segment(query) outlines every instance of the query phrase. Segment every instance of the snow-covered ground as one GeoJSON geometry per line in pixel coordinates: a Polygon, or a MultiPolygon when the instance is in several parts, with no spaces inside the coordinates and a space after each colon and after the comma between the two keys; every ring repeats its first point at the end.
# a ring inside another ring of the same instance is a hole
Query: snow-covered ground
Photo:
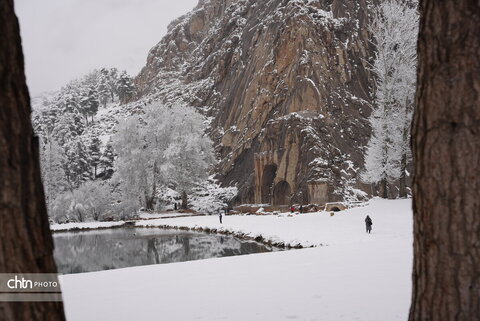
{"type": "MultiPolygon", "coordinates": [[[[313,248],[161,265],[148,266],[82,274],[61,276],[67,319],[71,321],[82,320],[116,321],[129,320],[262,320],[387,321],[406,321],[410,301],[412,257],[412,217],[410,200],[372,200],[369,206],[337,213],[332,217],[325,213],[306,214],[294,216],[226,216],[221,227],[216,216],[163,219],[156,224],[162,225],[169,224],[177,226],[220,228],[282,240],[287,243],[300,243],[304,245],[326,245],[313,248]],[[368,213],[374,222],[372,235],[366,235],[363,220],[368,213]]],[[[150,220],[141,224],[155,224],[150,220]]]]}
{"type": "Polygon", "coordinates": [[[162,219],[174,217],[190,217],[196,215],[200,215],[198,214],[187,213],[173,212],[164,212],[162,213],[143,213],[139,214],[139,218],[142,219],[146,220],[157,219],[162,219]]]}
{"type": "Polygon", "coordinates": [[[124,221],[120,221],[104,222],[95,221],[93,222],[76,222],[60,224],[50,224],[50,230],[55,232],[59,231],[78,230],[100,229],[116,227],[124,225],[125,223],[124,221]]]}

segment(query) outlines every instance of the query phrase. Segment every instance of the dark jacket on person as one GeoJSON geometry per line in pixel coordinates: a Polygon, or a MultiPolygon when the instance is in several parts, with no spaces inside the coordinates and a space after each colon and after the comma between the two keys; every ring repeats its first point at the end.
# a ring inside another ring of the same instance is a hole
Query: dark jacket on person
{"type": "Polygon", "coordinates": [[[368,215],[365,220],[366,225],[369,227],[370,227],[374,224],[373,223],[370,217],[368,215]]]}

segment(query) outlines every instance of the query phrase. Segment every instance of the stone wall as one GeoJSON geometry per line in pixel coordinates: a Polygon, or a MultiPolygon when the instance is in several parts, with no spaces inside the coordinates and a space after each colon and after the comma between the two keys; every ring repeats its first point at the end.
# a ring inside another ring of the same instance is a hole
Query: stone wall
{"type": "Polygon", "coordinates": [[[325,182],[310,182],[312,183],[308,183],[308,203],[313,204],[324,204],[328,202],[329,202],[329,184],[325,182]]]}

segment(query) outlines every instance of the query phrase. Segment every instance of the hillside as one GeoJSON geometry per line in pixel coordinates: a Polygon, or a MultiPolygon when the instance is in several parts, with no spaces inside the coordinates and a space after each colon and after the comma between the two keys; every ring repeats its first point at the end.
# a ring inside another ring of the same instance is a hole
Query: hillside
{"type": "MultiPolygon", "coordinates": [[[[238,194],[231,203],[269,203],[275,205],[288,205],[292,203],[308,203],[323,204],[327,202],[364,198],[371,188],[360,183],[357,176],[363,165],[363,149],[370,134],[367,118],[370,114],[370,95],[371,79],[366,66],[371,54],[367,38],[366,23],[369,0],[346,4],[341,1],[307,1],[291,0],[249,1],[201,0],[194,10],[172,22],[165,37],[150,50],[145,67],[134,79],[114,68],[97,70],[68,84],[58,92],[33,99],[35,129],[45,143],[51,135],[60,143],[66,158],[63,166],[74,188],[95,176],[82,163],[92,163],[92,155],[85,155],[98,137],[101,141],[100,151],[104,151],[119,121],[140,113],[147,104],[159,101],[168,106],[180,103],[193,106],[208,119],[208,134],[213,140],[218,162],[212,173],[223,186],[237,186],[238,194]]],[[[108,167],[99,168],[102,177],[110,177],[112,172],[102,173],[108,167]]],[[[111,163],[108,171],[115,170],[111,163]]]]}
{"type": "Polygon", "coordinates": [[[274,203],[278,205],[293,203],[322,203],[359,194],[354,188],[364,188],[356,178],[363,159],[361,147],[365,145],[369,134],[366,118],[369,114],[369,76],[365,65],[369,55],[366,26],[368,0],[347,4],[342,1],[289,1],[281,0],[259,1],[234,1],[213,0],[201,1],[193,11],[172,22],[167,35],[150,51],[146,65],[135,79],[139,97],[171,103],[182,101],[197,107],[212,120],[209,131],[221,160],[216,169],[218,177],[225,184],[239,186],[238,203],[274,203]]]}

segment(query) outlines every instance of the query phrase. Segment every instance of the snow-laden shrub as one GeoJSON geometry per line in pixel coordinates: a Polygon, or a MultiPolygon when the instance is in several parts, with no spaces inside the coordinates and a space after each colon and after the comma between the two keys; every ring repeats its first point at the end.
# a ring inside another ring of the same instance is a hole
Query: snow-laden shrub
{"type": "Polygon", "coordinates": [[[217,214],[230,204],[228,203],[235,197],[238,192],[237,187],[221,187],[217,180],[210,177],[206,183],[196,188],[191,196],[190,201],[191,208],[198,212],[202,213],[211,214],[217,214]]]}
{"type": "Polygon", "coordinates": [[[101,220],[103,216],[112,212],[114,200],[113,200],[109,185],[98,181],[90,181],[83,184],[77,189],[60,194],[53,202],[51,212],[49,213],[54,222],[60,223],[69,222],[81,222],[97,220],[101,220]]]}
{"type": "Polygon", "coordinates": [[[156,210],[172,210],[175,208],[174,204],[176,203],[179,205],[181,202],[181,193],[176,191],[171,187],[173,186],[166,186],[168,187],[161,188],[157,194],[157,199],[156,210]]]}
{"type": "MultiPolygon", "coordinates": [[[[204,183],[197,185],[192,191],[188,203],[188,208],[200,213],[209,214],[217,214],[229,205],[230,200],[237,194],[237,187],[221,187],[217,180],[210,176],[204,183]]],[[[180,205],[181,201],[181,193],[170,187],[165,187],[160,190],[158,194],[158,210],[174,209],[174,204],[176,203],[180,205]]]]}

